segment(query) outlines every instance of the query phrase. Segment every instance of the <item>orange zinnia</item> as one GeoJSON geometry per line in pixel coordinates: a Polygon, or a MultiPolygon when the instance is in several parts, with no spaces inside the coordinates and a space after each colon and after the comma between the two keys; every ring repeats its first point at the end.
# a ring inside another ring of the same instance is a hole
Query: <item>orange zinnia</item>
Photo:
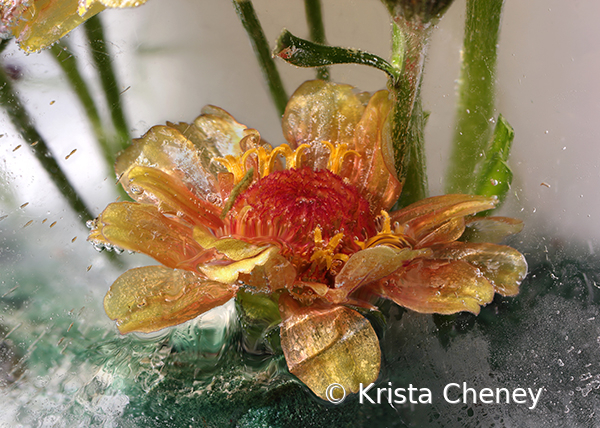
{"type": "Polygon", "coordinates": [[[273,293],[279,297],[281,345],[290,371],[323,399],[328,385],[339,382],[347,391],[357,392],[360,385],[376,381],[380,367],[380,345],[371,324],[352,307],[373,308],[366,298],[376,294],[418,312],[447,314],[463,311],[478,313],[480,306],[491,302],[495,293],[515,295],[528,267],[523,256],[512,248],[489,243],[459,242],[467,227],[480,231],[479,240],[494,235],[495,239],[520,230],[521,222],[512,219],[470,217],[478,212],[495,208],[496,198],[465,195],[448,195],[429,198],[394,212],[388,212],[402,191],[392,166],[393,156],[385,124],[392,105],[387,90],[368,95],[355,93],[351,86],[312,81],[304,83],[290,99],[282,121],[287,143],[273,149],[257,132],[238,123],[226,111],[210,106],[191,124],[184,123],[155,126],[117,158],[116,171],[122,185],[136,202],[113,203],[94,221],[89,240],[96,244],[146,253],[164,265],[132,269],[117,279],[103,301],[109,318],[116,320],[120,333],[154,331],[184,322],[228,301],[242,288],[257,293],[273,293]]]}

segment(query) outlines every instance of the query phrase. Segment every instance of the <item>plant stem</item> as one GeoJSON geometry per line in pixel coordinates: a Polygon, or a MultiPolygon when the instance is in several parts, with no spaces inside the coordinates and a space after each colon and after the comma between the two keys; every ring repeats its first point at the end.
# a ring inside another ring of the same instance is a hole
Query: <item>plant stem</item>
{"type": "Polygon", "coordinates": [[[270,48],[252,4],[250,0],[233,0],[234,7],[238,16],[250,39],[252,46],[269,89],[273,101],[280,116],[283,116],[288,98],[275,63],[272,58],[270,48]]]}
{"type": "Polygon", "coordinates": [[[393,22],[392,51],[391,63],[396,69],[401,68],[400,78],[396,81],[390,80],[389,87],[394,99],[394,106],[392,114],[392,138],[394,149],[396,171],[400,180],[404,180],[403,192],[400,203],[404,206],[427,197],[428,191],[424,150],[423,129],[425,124],[420,99],[420,91],[427,45],[433,26],[428,23],[406,21],[401,17],[393,22]]]}
{"type": "MultiPolygon", "coordinates": [[[[310,33],[310,40],[319,44],[326,44],[325,30],[323,21],[321,4],[320,0],[305,0],[305,11],[310,33]]],[[[322,80],[329,81],[330,75],[328,67],[320,67],[316,69],[317,78],[322,80]]]]}
{"type": "Polygon", "coordinates": [[[52,55],[65,74],[70,84],[83,106],[97,140],[101,147],[103,154],[108,165],[112,165],[115,161],[114,154],[116,152],[115,148],[110,147],[109,141],[104,131],[99,114],[88,87],[78,70],[77,64],[77,60],[64,41],[62,41],[50,47],[52,55]]]}
{"type": "Polygon", "coordinates": [[[94,16],[84,23],[85,32],[87,36],[93,60],[99,73],[102,86],[111,115],[112,121],[118,136],[118,150],[123,150],[129,145],[130,139],[128,127],[122,107],[119,88],[112,64],[112,60],[107,48],[101,21],[98,16],[94,16]]]}
{"type": "Polygon", "coordinates": [[[29,116],[23,105],[15,93],[11,81],[2,67],[0,67],[0,103],[4,108],[18,132],[21,134],[26,143],[30,145],[33,153],[56,186],[65,198],[73,210],[77,213],[80,220],[84,225],[87,220],[94,218],[90,211],[85,205],[64,173],[44,140],[33,125],[33,121],[29,116]]]}
{"type": "Polygon", "coordinates": [[[491,123],[494,113],[495,83],[495,73],[500,20],[504,0],[467,0],[467,4],[462,67],[459,82],[459,92],[454,143],[450,164],[446,179],[448,192],[457,192],[470,193],[474,191],[477,166],[483,158],[483,152],[490,139],[492,130],[491,123]]]}

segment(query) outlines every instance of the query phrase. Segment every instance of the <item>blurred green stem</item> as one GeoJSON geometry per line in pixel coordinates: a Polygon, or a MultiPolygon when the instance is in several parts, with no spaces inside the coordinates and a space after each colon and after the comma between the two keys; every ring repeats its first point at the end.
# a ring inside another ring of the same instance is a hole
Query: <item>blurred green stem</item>
{"type": "Polygon", "coordinates": [[[464,42],[461,74],[459,80],[459,93],[454,141],[449,168],[446,179],[447,192],[473,193],[475,184],[476,171],[478,164],[482,159],[484,150],[490,139],[492,131],[491,121],[494,115],[495,81],[495,73],[500,20],[504,0],[467,0],[464,42]]]}
{"type": "Polygon", "coordinates": [[[391,130],[394,150],[396,171],[400,180],[404,180],[404,184],[400,204],[404,206],[422,199],[428,196],[428,191],[423,134],[423,129],[425,124],[420,99],[420,92],[425,58],[428,40],[434,25],[426,23],[407,21],[400,17],[393,22],[391,65],[402,71],[398,80],[390,79],[389,86],[394,101],[391,130]]]}
{"type": "MultiPolygon", "coordinates": [[[[324,45],[326,44],[325,31],[322,15],[321,0],[305,0],[305,11],[310,33],[310,40],[316,43],[324,45]]],[[[328,67],[320,67],[316,69],[317,78],[322,80],[329,81],[330,75],[328,67]]]]}
{"type": "Polygon", "coordinates": [[[106,45],[102,23],[98,16],[94,16],[84,23],[85,32],[87,36],[93,60],[97,68],[110,112],[113,123],[118,136],[118,141],[115,151],[123,150],[129,145],[130,141],[129,131],[123,110],[120,96],[121,92],[119,88],[112,64],[112,59],[106,45]]]}
{"type": "Polygon", "coordinates": [[[108,165],[112,165],[115,160],[115,149],[110,147],[109,141],[103,128],[99,114],[88,87],[78,70],[77,64],[77,60],[64,41],[62,41],[50,47],[52,55],[65,74],[70,84],[83,106],[86,114],[92,126],[93,131],[101,147],[103,154],[108,165]]]}
{"type": "Polygon", "coordinates": [[[283,116],[288,98],[275,63],[271,55],[271,51],[257,16],[250,0],[233,0],[234,7],[238,16],[250,39],[254,51],[270,91],[272,99],[280,116],[283,116]]]}
{"type": "MultiPolygon", "coordinates": [[[[64,173],[42,137],[37,131],[25,108],[15,93],[10,79],[2,67],[0,67],[0,103],[7,113],[16,129],[31,148],[33,153],[56,186],[76,213],[83,224],[88,220],[94,218],[90,211],[85,205],[64,173]]],[[[1,45],[5,45],[8,41],[3,41],[1,45]]]]}

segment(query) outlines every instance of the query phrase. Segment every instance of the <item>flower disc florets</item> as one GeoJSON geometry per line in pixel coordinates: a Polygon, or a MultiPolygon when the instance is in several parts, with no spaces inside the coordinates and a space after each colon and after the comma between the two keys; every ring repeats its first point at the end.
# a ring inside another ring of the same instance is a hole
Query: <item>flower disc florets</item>
{"type": "Polygon", "coordinates": [[[355,187],[345,183],[341,177],[325,169],[316,171],[307,167],[299,169],[276,171],[258,181],[240,195],[235,204],[234,212],[230,213],[233,233],[248,237],[265,238],[278,241],[293,251],[296,256],[310,256],[315,244],[315,229],[320,229],[322,240],[328,241],[341,232],[344,237],[337,251],[347,253],[357,251],[355,240],[363,241],[375,233],[375,223],[368,202],[355,187]]]}

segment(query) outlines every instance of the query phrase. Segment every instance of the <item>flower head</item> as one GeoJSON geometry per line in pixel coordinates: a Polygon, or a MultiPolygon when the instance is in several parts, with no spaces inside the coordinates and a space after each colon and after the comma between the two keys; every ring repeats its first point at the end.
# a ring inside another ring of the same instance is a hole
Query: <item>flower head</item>
{"type": "Polygon", "coordinates": [[[50,46],[73,29],[106,8],[119,8],[139,6],[148,0],[18,0],[8,1],[4,0],[0,6],[0,30],[2,34],[12,33],[22,49],[28,52],[34,52],[50,46]]]}
{"type": "Polygon", "coordinates": [[[490,303],[495,293],[515,295],[528,267],[523,256],[512,248],[489,243],[458,241],[467,229],[476,231],[480,242],[491,236],[497,239],[520,230],[521,222],[506,218],[476,218],[471,215],[494,207],[496,199],[469,195],[447,195],[425,199],[396,212],[389,211],[401,192],[401,183],[396,179],[386,122],[391,105],[387,91],[357,95],[350,86],[312,81],[304,83],[290,99],[282,123],[287,143],[274,148],[262,140],[258,132],[237,122],[223,110],[208,106],[194,122],[154,126],[120,156],[115,167],[122,186],[136,202],[111,203],[95,221],[89,239],[97,245],[115,246],[148,254],[164,265],[131,269],[116,280],[105,298],[105,311],[122,332],[150,332],[185,322],[231,299],[241,287],[256,293],[273,293],[279,297],[281,345],[290,371],[322,398],[329,383],[341,383],[347,391],[357,392],[360,383],[375,382],[380,369],[380,350],[377,337],[369,322],[352,307],[372,308],[368,296],[382,296],[415,311],[430,313],[479,312],[480,305],[490,303]]]}

